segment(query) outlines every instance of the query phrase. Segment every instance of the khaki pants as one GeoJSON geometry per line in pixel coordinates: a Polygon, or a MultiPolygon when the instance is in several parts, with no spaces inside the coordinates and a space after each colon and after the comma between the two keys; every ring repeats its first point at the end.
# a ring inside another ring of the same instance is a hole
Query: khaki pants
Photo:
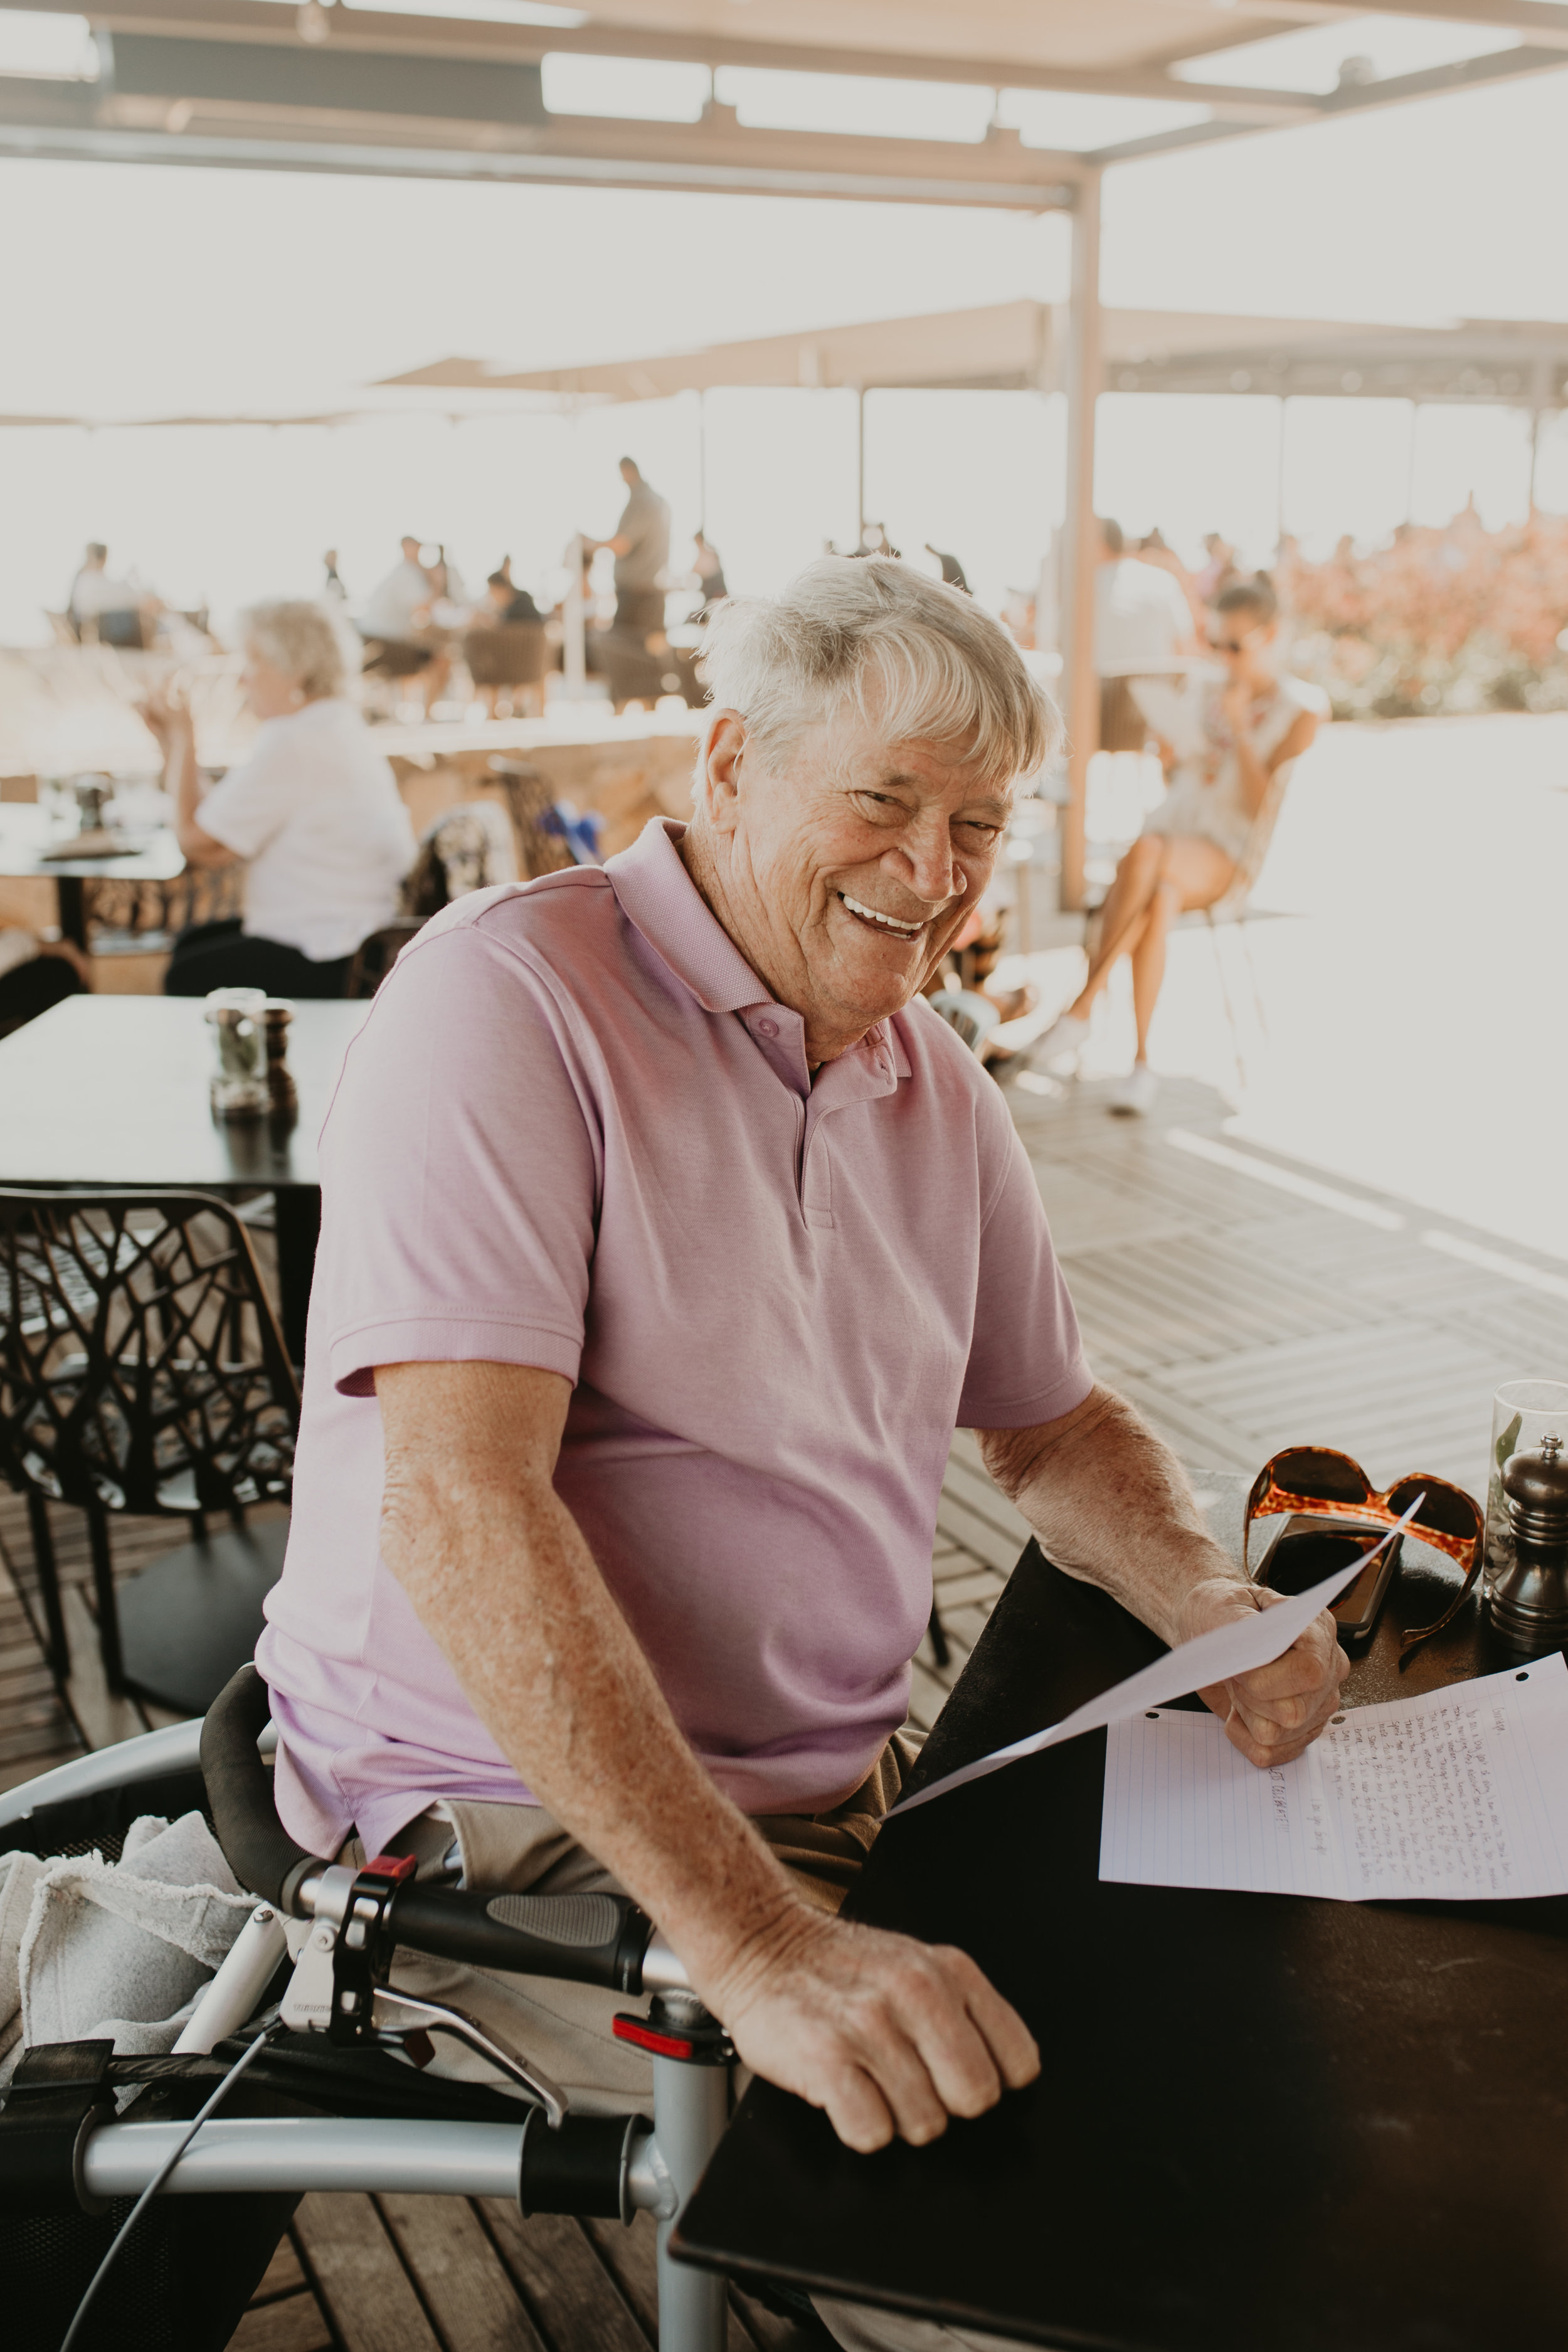
{"type": "MultiPolygon", "coordinates": [[[[563,2089],[574,2111],[600,2115],[651,2112],[652,2071],[647,2055],[613,2037],[614,2015],[646,2003],[606,1990],[476,1969],[403,1949],[396,1954],[391,1982],[411,1993],[461,2007],[503,2042],[529,2057],[563,2089]]],[[[439,1876],[454,1838],[461,1852],[466,1887],[549,1895],[625,1891],[617,1881],[542,1807],[454,1801],[415,1821],[392,1844],[392,1851],[416,1854],[421,1877],[439,1876]]],[[[757,1816],[755,1823],[809,1902],[835,1913],[853,1884],[919,1750],[920,1734],[897,1733],[860,1788],[840,1806],[822,1814],[757,1816]]],[[[817,2307],[837,2341],[855,2352],[938,2352],[998,2346],[1001,2340],[824,2300],[817,2307]]],[[[428,2072],[505,2088],[481,2059],[443,2035],[428,2072]]],[[[359,1865],[367,1858],[359,1840],[348,1842],[339,1859],[359,1865]]]]}

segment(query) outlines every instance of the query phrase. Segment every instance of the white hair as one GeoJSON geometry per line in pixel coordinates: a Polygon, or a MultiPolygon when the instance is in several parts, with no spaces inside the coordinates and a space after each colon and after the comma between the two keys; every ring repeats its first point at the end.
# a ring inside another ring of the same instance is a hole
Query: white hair
{"type": "Polygon", "coordinates": [[[707,625],[699,667],[714,706],[738,710],[767,756],[784,752],[808,729],[851,712],[889,743],[929,742],[976,763],[986,787],[1000,787],[1040,769],[1059,746],[1063,728],[1055,706],[1001,625],[968,596],[894,559],[826,557],[813,563],[776,597],[730,598],[718,605],[707,625]]]}
{"type": "Polygon", "coordinates": [[[359,658],[342,620],[323,604],[313,601],[279,599],[258,603],[241,614],[243,637],[300,688],[308,701],[341,694],[351,674],[358,672],[359,658]]]}

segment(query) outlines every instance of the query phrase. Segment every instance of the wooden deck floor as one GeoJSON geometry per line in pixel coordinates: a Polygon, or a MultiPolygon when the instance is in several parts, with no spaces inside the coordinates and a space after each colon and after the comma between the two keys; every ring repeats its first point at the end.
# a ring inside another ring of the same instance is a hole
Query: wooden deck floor
{"type": "MultiPolygon", "coordinates": [[[[1568,1378],[1568,1266],[1226,1138],[1221,1100],[1197,1083],[1167,1082],[1152,1120],[1110,1118],[1104,1087],[1058,1083],[1026,1070],[1007,1088],[1018,1128],[1036,1168],[1096,1371],[1132,1398],[1190,1464],[1247,1471],[1281,1443],[1310,1440],[1345,1447],[1382,1483],[1411,1469],[1442,1473],[1479,1487],[1494,1385],[1513,1375],[1568,1378]]],[[[653,2339],[652,2231],[533,2218],[489,2200],[309,2197],[235,2341],[251,2352],[640,2352],[653,2339]]],[[[110,1696],[97,1670],[83,1539],[69,1513],[56,1513],[76,1669],[64,1694],[54,1691],[36,1639],[25,1514],[15,1497],[0,1494],[0,1786],[142,1727],[148,1711],[110,1696]]],[[[1026,1538],[1023,1523],[986,1478],[972,1437],[955,1439],[940,1510],[933,1574],[952,1659],[939,1671],[926,1644],[915,1668],[911,1718],[928,1728],[973,1643],[1026,1538]]],[[[808,2342],[800,2330],[736,2294],[729,2352],[788,2352],[808,2342]]],[[[185,1528],[142,1520],[116,1528],[117,1567],[128,1575],[185,1528]]]]}

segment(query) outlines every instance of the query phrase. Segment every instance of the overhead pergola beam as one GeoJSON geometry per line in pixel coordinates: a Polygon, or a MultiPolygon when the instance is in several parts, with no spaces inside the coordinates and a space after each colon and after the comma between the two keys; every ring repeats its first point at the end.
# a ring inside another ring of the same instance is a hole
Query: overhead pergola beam
{"type": "Polygon", "coordinates": [[[37,159],[111,161],[517,181],[594,187],[952,205],[1041,212],[1068,208],[1083,167],[1079,158],[1027,149],[1011,133],[976,144],[777,131],[739,126],[731,109],[711,108],[699,124],[676,124],[547,114],[538,101],[538,68],[512,66],[504,83],[493,64],[447,59],[444,82],[428,63],[404,56],[328,58],[320,51],[125,37],[131,88],[0,76],[0,154],[37,159]],[[428,111],[412,111],[424,90],[428,111]]]}
{"type": "MultiPolygon", "coordinates": [[[[1257,130],[1316,121],[1529,76],[1568,64],[1568,6],[1528,0],[1489,10],[1490,20],[1524,28],[1534,37],[1523,46],[1430,69],[1320,93],[1209,83],[1178,77],[1170,68],[1221,42],[1234,49],[1305,25],[1354,19],[1362,11],[1320,0],[1272,0],[1267,16],[1253,15],[1194,46],[1122,65],[1089,68],[1058,67],[1016,58],[939,55],[930,51],[758,39],[703,29],[668,31],[615,23],[555,27],[330,8],[328,39],[312,52],[299,38],[297,8],[282,0],[110,0],[99,8],[87,0],[89,21],[111,34],[283,47],[300,54],[364,58],[397,57],[536,67],[551,51],[836,76],[849,76],[1140,100],[1206,108],[1210,121],[1162,130],[1092,151],[1096,165],[1164,152],[1257,130]]],[[[1392,14],[1475,21],[1474,7],[1411,0],[1392,14]]],[[[82,0],[0,0],[0,6],[72,15],[83,13],[82,0]]]]}
{"type": "MultiPolygon", "coordinates": [[[[709,31],[667,32],[618,24],[559,27],[457,18],[393,16],[333,7],[326,46],[335,49],[468,56],[536,63],[551,52],[823,75],[1153,100],[1208,107],[1219,115],[1261,125],[1312,118],[1322,110],[1322,99],[1310,93],[1202,84],[1174,78],[1162,63],[1099,68],[1059,68],[1018,58],[940,55],[903,48],[868,49],[823,43],[766,41],[709,31]]],[[[297,43],[297,9],[280,0],[110,0],[101,7],[85,0],[0,0],[0,5],[88,16],[96,28],[173,36],[199,30],[203,37],[297,43]]]]}
{"type": "Polygon", "coordinates": [[[1373,13],[1419,20],[1453,22],[1469,26],[1484,24],[1522,33],[1536,43],[1568,47],[1568,6],[1556,0],[1375,0],[1375,7],[1351,5],[1349,0],[1267,0],[1271,14],[1294,20],[1278,30],[1299,29],[1305,25],[1339,21],[1348,22],[1373,13]]]}

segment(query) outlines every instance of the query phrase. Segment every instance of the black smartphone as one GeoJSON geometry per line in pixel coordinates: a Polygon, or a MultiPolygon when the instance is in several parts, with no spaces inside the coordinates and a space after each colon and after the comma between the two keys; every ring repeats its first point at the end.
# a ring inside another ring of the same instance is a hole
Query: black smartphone
{"type": "MultiPolygon", "coordinates": [[[[1256,1583],[1286,1596],[1302,1592],[1377,1545],[1380,1532],[1354,1523],[1308,1514],[1291,1514],[1253,1575],[1256,1583]]],[[[1342,1643],[1363,1640],[1370,1635],[1396,1570],[1403,1536],[1378,1553],[1331,1606],[1342,1643]]]]}

